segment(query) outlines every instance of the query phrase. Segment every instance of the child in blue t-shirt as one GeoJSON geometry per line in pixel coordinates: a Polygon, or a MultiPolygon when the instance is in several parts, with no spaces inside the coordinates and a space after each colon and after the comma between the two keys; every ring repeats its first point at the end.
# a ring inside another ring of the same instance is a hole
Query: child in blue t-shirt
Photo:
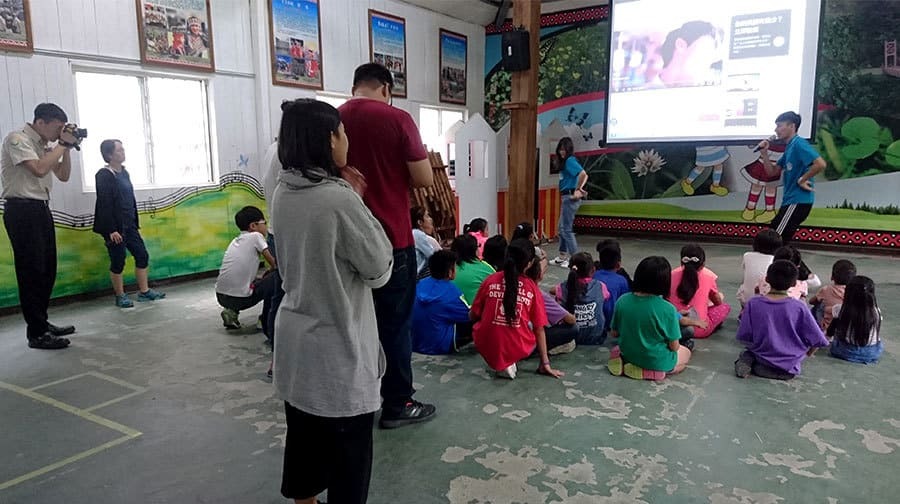
{"type": "Polygon", "coordinates": [[[593,278],[605,284],[610,295],[604,302],[603,311],[606,322],[605,329],[609,329],[616,301],[623,295],[631,291],[629,275],[621,267],[622,258],[620,245],[618,241],[609,239],[599,242],[596,247],[598,254],[598,260],[595,264],[596,268],[593,278]]]}
{"type": "Polygon", "coordinates": [[[471,341],[471,323],[469,319],[469,309],[462,292],[452,281],[455,277],[456,267],[456,254],[449,250],[441,250],[434,253],[427,261],[431,276],[420,280],[417,285],[412,320],[412,332],[413,352],[435,355],[452,353],[471,341]]]}

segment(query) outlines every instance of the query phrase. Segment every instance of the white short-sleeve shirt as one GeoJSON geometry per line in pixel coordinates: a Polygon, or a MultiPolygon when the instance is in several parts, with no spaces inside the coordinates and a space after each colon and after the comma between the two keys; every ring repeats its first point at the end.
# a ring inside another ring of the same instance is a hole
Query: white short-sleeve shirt
{"type": "Polygon", "coordinates": [[[259,254],[268,248],[266,240],[260,233],[243,231],[232,240],[227,249],[223,258],[215,288],[216,292],[235,297],[249,297],[252,293],[251,284],[255,280],[259,267],[259,254]]]}

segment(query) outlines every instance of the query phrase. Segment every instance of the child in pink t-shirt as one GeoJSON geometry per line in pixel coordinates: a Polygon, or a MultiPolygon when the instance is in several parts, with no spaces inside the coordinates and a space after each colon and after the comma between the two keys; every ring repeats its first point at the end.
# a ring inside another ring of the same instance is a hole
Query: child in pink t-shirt
{"type": "MultiPolygon", "coordinates": [[[[787,290],[788,296],[799,300],[806,301],[810,286],[814,288],[822,284],[817,276],[810,272],[806,278],[799,277],[794,285],[787,290]]],[[[781,247],[775,251],[774,260],[788,260],[801,271],[802,260],[800,252],[792,246],[787,245],[781,247]]],[[[764,277],[759,283],[756,290],[758,294],[767,295],[771,288],[764,277]]]]}
{"type": "Polygon", "coordinates": [[[681,266],[672,271],[671,287],[668,299],[676,308],[680,312],[691,309],[695,311],[699,320],[706,322],[706,327],[695,327],[694,338],[707,338],[713,332],[720,327],[730,312],[731,307],[724,300],[724,294],[719,291],[717,285],[717,275],[705,266],[705,251],[699,245],[687,245],[681,249],[681,266]]]}
{"type": "Polygon", "coordinates": [[[479,259],[483,259],[483,250],[485,242],[488,240],[487,225],[486,219],[482,218],[474,218],[469,224],[465,224],[463,228],[463,234],[467,234],[472,235],[476,239],[478,246],[477,255],[479,259]]]}
{"type": "Polygon", "coordinates": [[[841,259],[834,263],[832,269],[832,283],[818,290],[816,294],[810,301],[816,319],[823,331],[827,330],[833,318],[833,310],[834,306],[842,304],[844,300],[844,294],[846,286],[851,279],[856,276],[856,266],[849,260],[841,259]]]}

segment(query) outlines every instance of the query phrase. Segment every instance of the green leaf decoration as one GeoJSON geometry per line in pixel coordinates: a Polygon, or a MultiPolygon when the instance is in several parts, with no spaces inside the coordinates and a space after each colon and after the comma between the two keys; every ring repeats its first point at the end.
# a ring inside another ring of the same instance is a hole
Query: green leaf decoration
{"type": "Polygon", "coordinates": [[[866,139],[862,139],[857,143],[850,144],[845,146],[840,149],[841,154],[846,158],[852,160],[862,159],[872,155],[879,149],[880,145],[879,139],[867,138],[866,139]]]}
{"type": "Polygon", "coordinates": [[[885,152],[885,159],[887,163],[893,167],[900,168],[900,140],[894,142],[888,146],[885,152]]]}
{"type": "Polygon", "coordinates": [[[894,142],[894,138],[890,129],[885,127],[884,129],[883,127],[879,136],[880,144],[883,146],[887,146],[894,142]]]}
{"type": "Polygon", "coordinates": [[[680,178],[677,182],[668,187],[665,191],[655,197],[659,198],[665,198],[686,197],[681,187],[680,178]]]}
{"type": "Polygon", "coordinates": [[[617,199],[627,200],[635,198],[635,191],[630,172],[621,161],[613,159],[611,162],[610,184],[613,193],[617,199]]]}
{"type": "Polygon", "coordinates": [[[856,142],[860,142],[864,140],[880,140],[881,128],[875,120],[869,117],[855,117],[845,122],[841,129],[842,136],[849,140],[856,142]]]}

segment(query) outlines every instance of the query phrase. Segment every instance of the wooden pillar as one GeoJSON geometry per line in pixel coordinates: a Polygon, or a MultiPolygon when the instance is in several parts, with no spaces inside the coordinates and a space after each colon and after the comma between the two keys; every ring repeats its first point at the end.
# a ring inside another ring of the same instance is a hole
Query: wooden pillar
{"type": "Polygon", "coordinates": [[[521,222],[534,222],[535,216],[534,209],[536,186],[536,145],[538,85],[539,72],[540,0],[514,0],[513,5],[513,26],[523,26],[529,33],[530,55],[530,65],[528,70],[512,72],[510,102],[504,106],[511,114],[508,174],[509,181],[508,204],[503,230],[507,237],[511,236],[513,227],[521,222]]]}

